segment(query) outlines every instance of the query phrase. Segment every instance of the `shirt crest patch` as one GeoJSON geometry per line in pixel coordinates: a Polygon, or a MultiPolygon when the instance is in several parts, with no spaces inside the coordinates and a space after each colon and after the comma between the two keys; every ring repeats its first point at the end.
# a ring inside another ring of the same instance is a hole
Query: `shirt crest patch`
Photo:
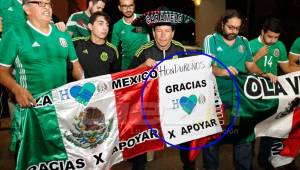
{"type": "Polygon", "coordinates": [[[240,53],[244,53],[245,51],[245,46],[243,45],[239,45],[238,49],[240,53]]]}
{"type": "Polygon", "coordinates": [[[69,47],[68,46],[68,44],[65,38],[59,38],[60,45],[65,48],[69,47]]]}
{"type": "Polygon", "coordinates": [[[100,59],[104,62],[106,62],[108,59],[108,54],[106,52],[102,52],[100,56],[100,59]]]}
{"type": "Polygon", "coordinates": [[[273,56],[278,57],[280,56],[280,51],[277,47],[275,50],[274,48],[273,55],[273,56]]]}

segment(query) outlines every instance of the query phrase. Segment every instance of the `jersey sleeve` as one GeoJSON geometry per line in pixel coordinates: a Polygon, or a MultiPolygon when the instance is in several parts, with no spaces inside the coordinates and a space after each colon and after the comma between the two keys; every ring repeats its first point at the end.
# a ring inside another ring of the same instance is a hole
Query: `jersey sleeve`
{"type": "Polygon", "coordinates": [[[7,33],[3,38],[0,44],[0,65],[7,67],[11,67],[13,64],[18,53],[18,52],[20,45],[20,41],[18,37],[12,28],[11,30],[7,32],[7,33]]]}
{"type": "Polygon", "coordinates": [[[110,64],[110,73],[115,73],[121,71],[121,63],[117,49],[113,48],[113,54],[112,58],[113,58],[112,62],[110,64]]]}
{"type": "Polygon", "coordinates": [[[280,43],[279,49],[280,51],[280,55],[278,61],[278,63],[284,63],[288,62],[288,58],[286,49],[285,45],[281,42],[280,43]]]}
{"type": "Polygon", "coordinates": [[[142,52],[137,52],[133,58],[129,67],[130,69],[135,68],[142,64],[146,59],[144,51],[140,51],[142,52]]]}
{"type": "Polygon", "coordinates": [[[295,55],[300,56],[300,37],[298,37],[294,42],[292,45],[291,50],[290,48],[290,53],[294,54],[295,55]]]}
{"type": "Polygon", "coordinates": [[[216,52],[215,48],[216,50],[215,44],[213,40],[214,40],[214,35],[209,35],[205,37],[203,44],[203,51],[204,53],[209,55],[216,56],[216,52]]]}
{"type": "Polygon", "coordinates": [[[119,31],[118,30],[117,25],[116,23],[113,27],[112,35],[111,42],[116,48],[118,48],[120,43],[119,31]]]}
{"type": "Polygon", "coordinates": [[[71,32],[72,33],[72,37],[76,37],[78,36],[77,29],[76,23],[77,25],[75,18],[74,20],[74,15],[72,14],[69,18],[66,24],[67,28],[67,32],[71,32]]]}
{"type": "Polygon", "coordinates": [[[246,38],[242,37],[244,42],[245,42],[245,46],[246,56],[246,61],[249,62],[253,62],[253,55],[251,49],[250,44],[248,40],[246,38]]]}
{"type": "Polygon", "coordinates": [[[72,41],[70,36],[68,34],[67,36],[68,50],[68,59],[72,62],[74,62],[78,60],[76,52],[72,41]]]}

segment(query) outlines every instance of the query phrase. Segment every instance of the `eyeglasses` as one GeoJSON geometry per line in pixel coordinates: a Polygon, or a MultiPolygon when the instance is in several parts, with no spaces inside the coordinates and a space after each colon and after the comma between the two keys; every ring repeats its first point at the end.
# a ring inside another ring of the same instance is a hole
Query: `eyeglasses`
{"type": "Polygon", "coordinates": [[[235,30],[239,31],[240,29],[240,27],[236,27],[231,25],[227,25],[225,24],[226,27],[230,30],[235,30]]]}
{"type": "Polygon", "coordinates": [[[120,5],[120,7],[126,9],[135,7],[134,6],[134,4],[129,4],[131,5],[120,5]]]}
{"type": "Polygon", "coordinates": [[[40,7],[46,7],[47,6],[52,8],[53,4],[50,2],[34,1],[28,1],[27,3],[39,4],[37,5],[40,7]]]}

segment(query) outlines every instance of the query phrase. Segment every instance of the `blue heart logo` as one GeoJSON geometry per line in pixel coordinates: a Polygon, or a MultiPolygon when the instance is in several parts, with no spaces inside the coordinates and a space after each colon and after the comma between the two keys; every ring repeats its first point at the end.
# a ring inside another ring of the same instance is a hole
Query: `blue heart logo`
{"type": "Polygon", "coordinates": [[[76,101],[86,106],[89,102],[93,95],[96,89],[96,88],[93,83],[87,83],[82,86],[83,87],[76,85],[78,86],[73,86],[70,90],[71,96],[76,99],[76,101]]]}
{"type": "Polygon", "coordinates": [[[188,97],[186,97],[184,96],[180,98],[179,102],[184,111],[188,114],[191,114],[193,110],[196,105],[197,101],[197,97],[196,95],[192,95],[188,97]]]}

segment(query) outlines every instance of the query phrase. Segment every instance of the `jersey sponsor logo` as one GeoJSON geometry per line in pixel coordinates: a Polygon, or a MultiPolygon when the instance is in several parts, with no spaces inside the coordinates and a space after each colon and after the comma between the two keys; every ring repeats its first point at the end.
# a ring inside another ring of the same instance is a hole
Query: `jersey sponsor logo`
{"type": "Polygon", "coordinates": [[[79,115],[74,117],[74,129],[70,129],[70,131],[65,131],[64,133],[64,137],[69,141],[77,146],[78,146],[85,149],[90,148],[94,148],[99,144],[103,143],[108,137],[111,131],[113,123],[113,119],[109,119],[106,124],[105,118],[105,114],[100,110],[96,107],[87,107],[87,108],[82,111],[81,111],[79,115]]]}
{"type": "Polygon", "coordinates": [[[245,51],[245,46],[243,45],[239,45],[239,47],[238,48],[240,53],[244,53],[245,51]]]}
{"type": "Polygon", "coordinates": [[[217,49],[218,53],[219,52],[223,51],[222,47],[219,46],[217,49]]]}
{"type": "Polygon", "coordinates": [[[100,56],[100,59],[104,62],[106,62],[108,59],[108,54],[106,52],[102,52],[100,56]]]}
{"type": "Polygon", "coordinates": [[[274,48],[273,55],[273,56],[278,57],[280,56],[280,51],[277,47],[275,50],[274,48]]]}
{"type": "Polygon", "coordinates": [[[59,38],[60,45],[65,48],[69,47],[68,46],[68,44],[66,40],[66,39],[61,37],[62,38],[59,38]]]}
{"type": "Polygon", "coordinates": [[[88,54],[88,50],[86,49],[82,51],[83,52],[81,53],[88,54]]]}
{"type": "Polygon", "coordinates": [[[32,45],[32,47],[40,47],[40,44],[39,43],[35,41],[32,45]]]}

